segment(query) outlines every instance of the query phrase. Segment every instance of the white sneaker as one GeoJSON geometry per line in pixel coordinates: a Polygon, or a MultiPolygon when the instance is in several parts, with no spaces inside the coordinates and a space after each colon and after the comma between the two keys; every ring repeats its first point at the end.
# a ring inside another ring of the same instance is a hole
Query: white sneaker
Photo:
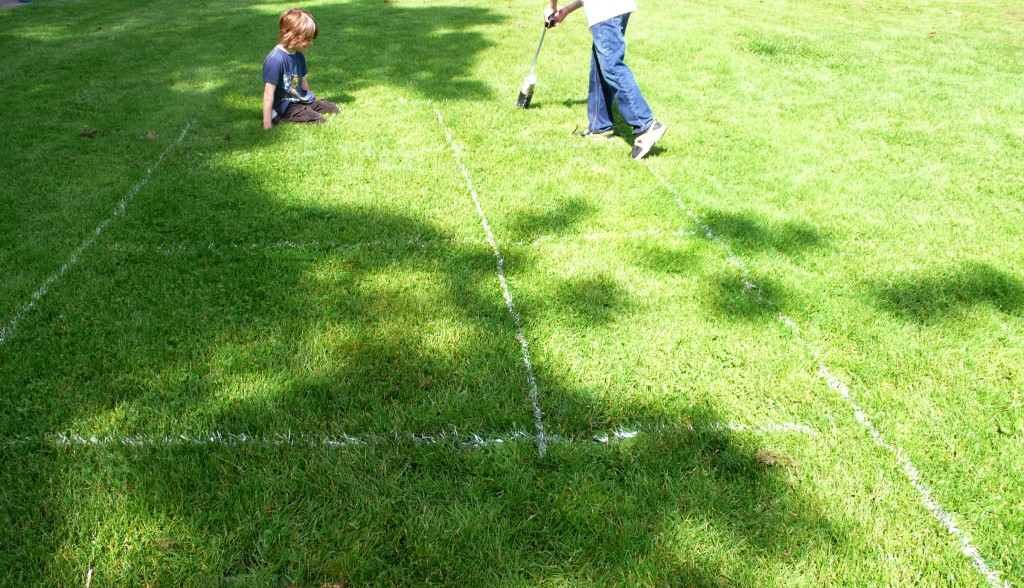
{"type": "Polygon", "coordinates": [[[631,157],[636,160],[639,160],[646,156],[655,145],[664,135],[668,128],[655,120],[647,131],[635,138],[633,147],[631,153],[631,157]]]}

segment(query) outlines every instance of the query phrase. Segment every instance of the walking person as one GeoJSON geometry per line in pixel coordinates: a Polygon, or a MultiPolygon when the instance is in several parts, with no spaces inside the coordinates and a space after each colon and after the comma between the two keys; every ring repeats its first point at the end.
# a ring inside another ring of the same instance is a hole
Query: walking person
{"type": "Polygon", "coordinates": [[[556,27],[572,12],[583,6],[593,39],[587,107],[588,115],[588,128],[576,134],[585,139],[600,140],[614,138],[612,114],[612,104],[616,104],[622,117],[633,129],[634,142],[630,155],[634,159],[639,160],[646,156],[667,131],[666,126],[655,120],[630,68],[625,63],[625,33],[631,14],[637,10],[635,0],[576,0],[563,7],[558,7],[558,0],[551,0],[544,12],[545,22],[551,20],[556,27]]]}

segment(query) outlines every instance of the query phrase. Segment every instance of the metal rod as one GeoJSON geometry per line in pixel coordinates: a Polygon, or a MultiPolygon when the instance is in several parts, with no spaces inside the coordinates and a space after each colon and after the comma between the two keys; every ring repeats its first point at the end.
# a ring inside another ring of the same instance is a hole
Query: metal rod
{"type": "Polygon", "coordinates": [[[539,56],[539,52],[545,36],[548,27],[546,23],[542,30],[542,34],[539,41],[537,49],[535,53],[529,74],[531,77],[534,73],[536,64],[539,56]]]}

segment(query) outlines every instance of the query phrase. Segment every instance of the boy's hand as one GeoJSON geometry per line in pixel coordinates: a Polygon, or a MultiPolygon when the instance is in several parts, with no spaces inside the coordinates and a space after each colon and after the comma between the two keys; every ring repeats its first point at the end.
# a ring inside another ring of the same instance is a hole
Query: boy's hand
{"type": "Polygon", "coordinates": [[[549,28],[554,25],[551,24],[559,10],[556,4],[552,6],[549,6],[544,9],[544,18],[545,26],[549,28]]]}
{"type": "Polygon", "coordinates": [[[544,10],[545,27],[552,28],[559,26],[565,19],[568,15],[583,5],[580,0],[576,0],[568,5],[559,7],[555,2],[544,10]]]}

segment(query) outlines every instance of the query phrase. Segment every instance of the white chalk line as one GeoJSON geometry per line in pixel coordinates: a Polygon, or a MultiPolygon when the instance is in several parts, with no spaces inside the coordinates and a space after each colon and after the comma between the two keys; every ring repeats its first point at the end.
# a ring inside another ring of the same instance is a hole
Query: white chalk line
{"type": "MultiPolygon", "coordinates": [[[[397,248],[420,249],[439,246],[452,241],[445,239],[421,239],[411,238],[406,240],[392,239],[378,239],[354,242],[306,241],[285,241],[254,243],[210,243],[204,244],[184,243],[153,244],[116,242],[109,245],[110,250],[126,253],[153,254],[171,257],[186,255],[193,255],[206,252],[227,252],[260,253],[271,251],[289,250],[317,252],[328,252],[336,250],[363,250],[383,248],[397,248]]],[[[478,240],[478,244],[484,244],[484,240],[478,240]]]]}
{"type": "Polygon", "coordinates": [[[761,436],[780,434],[818,435],[813,428],[797,423],[740,424],[729,422],[713,422],[704,424],[688,424],[681,426],[663,426],[646,429],[632,428],[621,428],[589,435],[562,435],[543,432],[534,435],[520,429],[503,435],[466,433],[454,429],[433,434],[392,432],[384,435],[315,434],[286,432],[280,433],[226,433],[219,431],[185,434],[90,435],[72,432],[4,437],[0,437],[0,445],[11,447],[36,446],[101,448],[108,447],[151,448],[172,447],[306,447],[316,449],[333,449],[362,446],[409,443],[416,445],[447,445],[469,449],[478,449],[513,442],[539,443],[542,437],[546,445],[570,443],[606,444],[646,436],[664,436],[682,431],[743,433],[761,436]]]}
{"type": "MultiPolygon", "coordinates": [[[[154,254],[169,257],[198,254],[204,252],[231,252],[254,253],[283,250],[326,252],[337,250],[361,250],[395,248],[422,249],[441,248],[452,243],[476,245],[490,245],[486,239],[472,238],[411,238],[407,239],[379,239],[353,242],[311,241],[284,241],[253,243],[183,243],[154,244],[117,242],[109,244],[109,249],[123,253],[154,254]]],[[[499,244],[521,248],[542,246],[550,244],[563,244],[581,241],[593,242],[602,241],[637,240],[651,237],[658,238],[691,236],[695,231],[670,231],[662,229],[649,229],[644,231],[580,233],[557,235],[546,235],[530,241],[506,241],[499,244]]]]}
{"type": "Polygon", "coordinates": [[[802,337],[796,323],[776,306],[750,278],[749,271],[742,259],[735,254],[728,242],[716,235],[706,223],[684,203],[677,191],[648,163],[648,169],[674,197],[677,204],[684,213],[691,218],[705,238],[717,244],[725,250],[729,262],[740,271],[744,290],[777,314],[776,319],[787,327],[818,364],[818,373],[834,391],[838,393],[852,410],[856,419],[866,430],[878,446],[892,454],[911,483],[919,493],[924,505],[959,544],[962,553],[970,559],[977,570],[984,575],[991,586],[998,588],[1008,587],[1010,583],[1000,581],[998,571],[991,568],[971,541],[969,535],[960,529],[953,516],[932,498],[932,491],[921,479],[920,473],[901,448],[889,444],[874,425],[866,414],[852,398],[846,385],[832,374],[822,360],[820,354],[814,345],[802,337]]]}
{"type": "MultiPolygon", "coordinates": [[[[818,433],[810,426],[792,422],[763,424],[762,425],[739,424],[731,422],[714,422],[705,424],[686,424],[684,428],[689,431],[704,432],[718,432],[749,433],[761,436],[780,433],[796,433],[814,436],[818,433]]],[[[657,427],[650,431],[621,428],[605,433],[596,434],[592,438],[593,442],[604,443],[616,440],[629,439],[645,434],[661,434],[678,430],[680,427],[657,427]]]]}
{"type": "Polygon", "coordinates": [[[148,182],[154,170],[157,169],[168,153],[182,141],[196,120],[195,116],[183,129],[178,138],[163,151],[154,164],[150,165],[143,176],[118,203],[109,217],[96,226],[89,238],[82,242],[71,254],[69,258],[58,271],[49,276],[26,304],[20,309],[7,326],[0,330],[0,344],[4,343],[13,333],[18,323],[45,295],[51,286],[64,276],[67,271],[78,262],[81,255],[92,246],[101,233],[114,221],[125,214],[127,208],[131,201],[148,182]]]}
{"type": "Polygon", "coordinates": [[[453,151],[455,159],[466,182],[487,237],[487,241],[490,245],[497,260],[497,271],[507,308],[514,321],[516,329],[516,337],[521,347],[529,385],[529,392],[535,418],[538,450],[542,458],[546,452],[547,443],[544,433],[543,419],[536,380],[529,355],[528,342],[524,334],[521,318],[515,307],[507,282],[504,271],[504,258],[496,242],[467,169],[462,160],[461,150],[453,138],[450,130],[445,122],[439,109],[435,106],[434,111],[438,120],[453,151]]]}

